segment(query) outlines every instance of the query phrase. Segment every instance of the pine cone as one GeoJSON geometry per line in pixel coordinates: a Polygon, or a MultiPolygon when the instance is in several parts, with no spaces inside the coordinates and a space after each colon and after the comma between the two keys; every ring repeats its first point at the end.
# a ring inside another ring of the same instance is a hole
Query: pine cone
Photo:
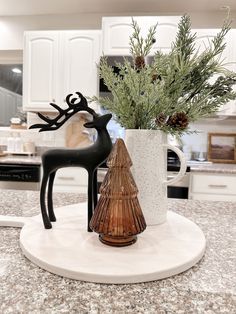
{"type": "Polygon", "coordinates": [[[158,75],[157,74],[153,74],[152,77],[152,82],[156,81],[158,77],[158,75]]]}
{"type": "Polygon", "coordinates": [[[187,115],[183,112],[178,112],[169,117],[168,122],[167,120],[167,125],[180,129],[185,129],[188,125],[189,123],[187,115]]]}
{"type": "Polygon", "coordinates": [[[156,117],[155,122],[157,126],[162,126],[166,123],[167,117],[165,114],[161,113],[156,117]]]}
{"type": "Polygon", "coordinates": [[[135,65],[136,70],[137,69],[141,69],[144,68],[145,64],[145,61],[144,56],[136,56],[134,61],[135,65]]]}

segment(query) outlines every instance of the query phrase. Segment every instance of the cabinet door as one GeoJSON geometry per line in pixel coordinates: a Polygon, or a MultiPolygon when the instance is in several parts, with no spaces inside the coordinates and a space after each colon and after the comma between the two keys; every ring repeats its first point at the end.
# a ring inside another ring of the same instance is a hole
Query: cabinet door
{"type": "MultiPolygon", "coordinates": [[[[180,16],[160,16],[162,17],[157,17],[156,20],[158,23],[156,31],[156,41],[152,48],[151,53],[153,54],[158,50],[162,51],[163,53],[167,53],[170,51],[172,43],[175,42],[176,37],[178,30],[178,23],[180,22],[181,18],[180,16]]],[[[152,23],[153,26],[156,23],[152,23]]]]}
{"type": "Polygon", "coordinates": [[[58,32],[50,32],[26,32],[24,40],[24,64],[23,87],[23,109],[29,111],[54,111],[48,103],[53,102],[58,103],[58,87],[57,83],[59,79],[58,65],[59,37],[58,32]]]}
{"type": "Polygon", "coordinates": [[[210,47],[211,43],[211,42],[219,31],[221,30],[219,29],[192,29],[192,33],[195,34],[196,34],[195,45],[196,51],[198,51],[200,53],[204,52],[206,49],[210,47]]]}
{"type": "Polygon", "coordinates": [[[103,38],[102,49],[104,54],[107,55],[130,55],[129,46],[129,39],[132,33],[131,21],[132,23],[131,17],[104,17],[102,20],[102,26],[103,38]]]}
{"type": "MultiPolygon", "coordinates": [[[[226,36],[226,47],[222,55],[223,62],[222,62],[225,67],[231,71],[232,71],[236,72],[236,40],[235,42],[236,34],[236,29],[231,29],[227,35],[226,36]]],[[[228,103],[228,104],[224,106],[227,110],[226,109],[226,114],[233,115],[235,116],[236,114],[236,100],[233,100],[228,103]]],[[[236,93],[236,88],[234,85],[234,90],[236,93]]]]}
{"type": "Polygon", "coordinates": [[[54,185],[54,191],[63,192],[67,192],[86,193],[87,191],[88,179],[88,175],[87,171],[83,168],[75,167],[70,167],[68,168],[62,168],[58,170],[55,178],[54,185]]]}
{"type": "Polygon", "coordinates": [[[202,172],[197,173],[191,172],[190,176],[189,199],[210,200],[215,200],[236,201],[236,176],[232,174],[211,173],[207,173],[202,172]]]}
{"type": "MultiPolygon", "coordinates": [[[[233,39],[236,34],[235,30],[230,30],[226,36],[225,39],[226,48],[225,49],[222,53],[223,54],[219,55],[222,65],[229,70],[236,71],[236,47],[235,40],[233,39]]],[[[196,35],[196,50],[200,53],[204,52],[206,49],[210,47],[212,41],[217,34],[221,30],[219,29],[193,29],[192,31],[197,34],[196,35]]],[[[236,110],[235,101],[229,101],[229,102],[221,107],[218,112],[218,115],[227,115],[236,114],[236,112],[234,113],[236,110]]],[[[212,77],[212,83],[216,78],[217,77],[212,77]]]]}
{"type": "MultiPolygon", "coordinates": [[[[100,57],[100,53],[101,31],[95,30],[88,31],[83,30],[79,31],[66,31],[62,33],[62,41],[61,41],[64,53],[63,60],[63,75],[64,79],[63,86],[63,99],[68,94],[73,93],[77,91],[81,92],[85,96],[98,96],[98,86],[99,82],[98,73],[98,65],[100,57]]],[[[94,106],[90,106],[97,110],[95,103],[94,106]]]]}
{"type": "MultiPolygon", "coordinates": [[[[130,55],[129,46],[129,41],[133,31],[132,26],[131,28],[132,18],[130,17],[106,17],[102,19],[103,41],[103,51],[105,55],[130,55]]],[[[145,37],[148,33],[149,28],[154,25],[158,23],[156,33],[156,41],[151,52],[152,54],[157,50],[155,49],[160,49],[164,52],[170,50],[171,44],[174,40],[177,32],[177,27],[180,20],[180,16],[162,16],[160,17],[155,16],[151,17],[133,17],[140,27],[142,36],[145,37]]]]}

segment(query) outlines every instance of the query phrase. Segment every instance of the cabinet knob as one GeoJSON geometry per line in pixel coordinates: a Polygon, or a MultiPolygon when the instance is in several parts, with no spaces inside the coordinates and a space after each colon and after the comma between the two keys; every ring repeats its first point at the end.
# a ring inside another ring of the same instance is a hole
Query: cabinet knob
{"type": "Polygon", "coordinates": [[[224,184],[209,184],[208,187],[213,188],[225,188],[228,186],[224,184]]]}
{"type": "Polygon", "coordinates": [[[69,177],[59,176],[58,179],[63,180],[74,180],[74,177],[69,177]]]}
{"type": "Polygon", "coordinates": [[[56,101],[53,97],[52,102],[54,102],[55,104],[56,101]]]}

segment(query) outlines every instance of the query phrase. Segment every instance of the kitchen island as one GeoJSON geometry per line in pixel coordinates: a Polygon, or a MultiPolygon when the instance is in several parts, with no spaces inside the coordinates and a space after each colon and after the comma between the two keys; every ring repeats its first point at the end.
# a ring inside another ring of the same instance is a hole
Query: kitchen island
{"type": "MultiPolygon", "coordinates": [[[[168,208],[180,214],[197,223],[206,236],[207,244],[206,252],[203,258],[196,266],[181,274],[163,280],[137,284],[112,285],[91,283],[73,280],[54,275],[39,268],[24,257],[19,245],[20,228],[0,227],[0,276],[1,280],[0,291],[0,313],[103,313],[116,313],[120,314],[131,313],[171,313],[215,313],[236,313],[236,287],[235,283],[236,273],[235,241],[236,235],[236,202],[219,202],[184,200],[169,199],[168,208]]],[[[39,192],[27,191],[1,190],[0,215],[27,216],[32,216],[39,213],[39,192]]],[[[54,203],[56,207],[85,201],[85,194],[54,194],[54,203]]]]}

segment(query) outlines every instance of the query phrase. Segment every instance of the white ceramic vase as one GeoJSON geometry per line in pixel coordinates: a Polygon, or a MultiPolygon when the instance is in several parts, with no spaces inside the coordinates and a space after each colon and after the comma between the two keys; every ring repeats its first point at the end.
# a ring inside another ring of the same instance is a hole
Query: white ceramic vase
{"type": "Polygon", "coordinates": [[[147,130],[127,129],[125,135],[125,143],[133,163],[131,171],[139,191],[138,197],[143,214],[147,225],[155,225],[160,224],[166,221],[167,211],[167,185],[179,181],[184,175],[186,171],[186,161],[184,155],[181,150],[171,145],[167,144],[167,134],[158,130],[147,130]],[[180,172],[172,179],[167,181],[167,149],[173,150],[178,156],[180,160],[180,172]]]}

